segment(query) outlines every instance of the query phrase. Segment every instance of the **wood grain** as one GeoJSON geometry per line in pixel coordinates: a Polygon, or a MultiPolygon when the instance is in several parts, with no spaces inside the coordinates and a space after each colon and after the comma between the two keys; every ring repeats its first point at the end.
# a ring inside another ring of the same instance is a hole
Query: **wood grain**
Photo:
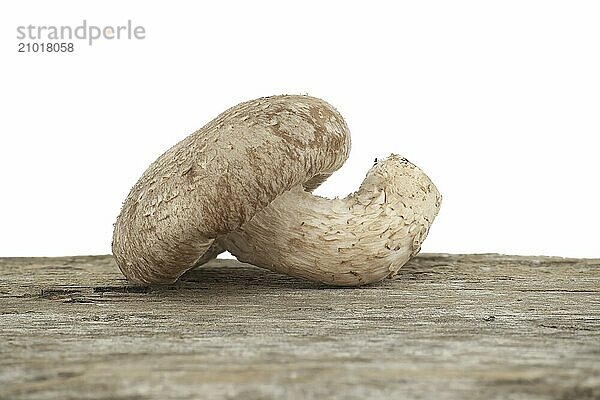
{"type": "Polygon", "coordinates": [[[128,287],[111,256],[47,258],[0,258],[0,399],[270,399],[281,398],[322,399],[404,398],[417,399],[600,399],[600,260],[505,256],[424,254],[409,262],[393,280],[357,289],[332,288],[285,277],[231,260],[216,260],[185,275],[182,281],[172,286],[128,287]]]}

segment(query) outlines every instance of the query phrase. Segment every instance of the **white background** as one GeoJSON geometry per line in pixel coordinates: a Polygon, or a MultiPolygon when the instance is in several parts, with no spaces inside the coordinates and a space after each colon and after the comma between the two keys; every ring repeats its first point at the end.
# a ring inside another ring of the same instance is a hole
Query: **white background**
{"type": "Polygon", "coordinates": [[[27,256],[110,253],[112,225],[129,190],[147,166],[165,150],[227,108],[248,99],[275,94],[309,94],[328,100],[344,115],[352,132],[353,148],[347,164],[316,193],[343,196],[356,189],[375,158],[398,152],[425,170],[444,195],[443,207],[422,249],[426,252],[490,252],[599,257],[598,231],[600,224],[598,175],[600,171],[597,140],[600,129],[600,3],[591,1],[477,1],[354,2],[342,1],[255,2],[243,1],[184,2],[112,1],[93,2],[39,1],[2,2],[0,14],[0,97],[1,101],[0,134],[0,256],[27,256]],[[97,41],[92,47],[78,40],[73,54],[17,54],[17,25],[80,25],[84,18],[92,25],[119,25],[131,21],[146,28],[147,38],[141,41],[97,41]]]}

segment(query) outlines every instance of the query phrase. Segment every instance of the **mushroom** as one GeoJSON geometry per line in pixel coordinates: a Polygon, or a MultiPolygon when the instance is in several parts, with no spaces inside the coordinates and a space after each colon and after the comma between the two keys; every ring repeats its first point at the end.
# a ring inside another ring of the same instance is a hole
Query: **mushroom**
{"type": "Polygon", "coordinates": [[[422,171],[400,156],[394,155],[373,165],[358,191],[343,199],[327,199],[310,193],[346,161],[350,148],[350,138],[347,126],[340,114],[328,103],[314,97],[285,95],[262,98],[246,102],[231,108],[174,146],[152,163],[129,193],[115,224],[112,247],[117,264],[129,281],[140,284],[173,283],[187,270],[205,263],[227,249],[240,260],[271,270],[328,284],[354,286],[375,282],[392,275],[418,251],[439,209],[441,197],[434,185],[422,171]]]}

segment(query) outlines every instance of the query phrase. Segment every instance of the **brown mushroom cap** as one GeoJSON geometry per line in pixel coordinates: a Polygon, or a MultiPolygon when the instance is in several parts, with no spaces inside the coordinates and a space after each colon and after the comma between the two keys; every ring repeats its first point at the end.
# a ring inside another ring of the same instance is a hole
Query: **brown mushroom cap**
{"type": "Polygon", "coordinates": [[[346,161],[350,148],[350,138],[345,121],[331,105],[319,99],[307,96],[284,95],[262,98],[243,103],[229,109],[215,119],[174,146],[152,163],[131,190],[116,221],[113,237],[112,250],[119,267],[128,280],[137,283],[172,283],[188,269],[211,258],[221,250],[214,240],[218,237],[236,230],[283,193],[300,184],[311,191],[346,161]]]}

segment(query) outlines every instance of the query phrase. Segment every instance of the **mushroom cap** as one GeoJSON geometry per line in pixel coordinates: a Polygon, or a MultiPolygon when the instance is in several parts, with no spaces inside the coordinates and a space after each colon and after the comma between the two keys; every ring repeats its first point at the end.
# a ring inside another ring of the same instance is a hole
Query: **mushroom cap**
{"type": "Polygon", "coordinates": [[[134,283],[172,283],[187,270],[210,258],[218,247],[214,242],[216,238],[236,230],[283,193],[300,184],[309,191],[314,189],[345,162],[350,150],[350,137],[346,123],[336,109],[324,101],[310,96],[284,95],[261,98],[243,103],[231,108],[172,147],[151,164],[131,190],[125,201],[115,224],[112,247],[117,264],[125,276],[134,283]]]}

